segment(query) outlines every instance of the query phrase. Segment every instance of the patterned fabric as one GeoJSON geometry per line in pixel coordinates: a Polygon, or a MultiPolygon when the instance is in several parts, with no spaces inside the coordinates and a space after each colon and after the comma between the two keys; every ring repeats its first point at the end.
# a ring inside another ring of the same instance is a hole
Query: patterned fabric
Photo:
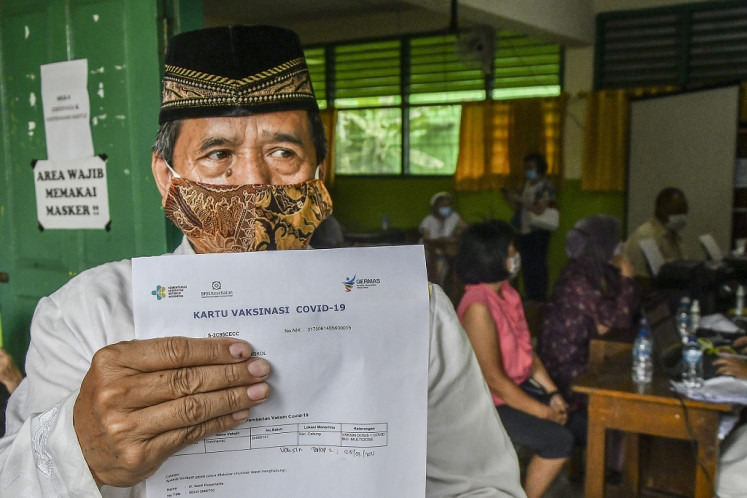
{"type": "Polygon", "coordinates": [[[165,66],[162,94],[162,110],[167,111],[171,109],[180,108],[251,106],[257,104],[307,100],[316,102],[304,58],[298,58],[255,75],[238,80],[169,65],[165,66]]]}
{"type": "Polygon", "coordinates": [[[641,301],[633,279],[620,277],[618,273],[606,272],[604,289],[599,278],[594,278],[588,266],[579,260],[571,259],[561,273],[555,284],[554,292],[544,313],[537,352],[552,378],[573,410],[582,409],[587,405],[585,396],[572,392],[570,388],[573,382],[587,371],[590,339],[599,337],[596,324],[622,329],[631,327],[641,301]]]}
{"type": "MultiPolygon", "coordinates": [[[[531,376],[533,359],[530,333],[526,320],[521,299],[518,292],[506,281],[501,287],[500,294],[496,293],[487,284],[465,285],[465,293],[461,300],[457,309],[457,314],[462,324],[468,308],[473,304],[477,302],[484,304],[488,309],[495,324],[499,343],[503,368],[507,376],[519,385],[531,376]]],[[[503,400],[495,394],[491,392],[495,406],[506,404],[503,400]]]]}
{"type": "Polygon", "coordinates": [[[314,180],[294,185],[217,185],[200,183],[173,177],[165,205],[166,214],[189,239],[198,253],[239,252],[282,249],[302,249],[306,247],[314,230],[332,211],[332,202],[322,180],[314,180]]]}
{"type": "MultiPolygon", "coordinates": [[[[541,181],[533,185],[529,182],[525,183],[521,194],[523,201],[535,205],[541,202],[546,202],[551,203],[555,201],[556,194],[551,182],[544,177],[541,181]]],[[[522,235],[527,234],[535,230],[530,225],[530,218],[528,214],[528,209],[522,206],[518,211],[520,219],[517,227],[522,235]]]]}
{"type": "Polygon", "coordinates": [[[190,118],[244,115],[292,110],[319,111],[300,39],[295,32],[281,27],[256,25],[252,26],[231,25],[182,32],[169,39],[164,60],[164,72],[159,123],[190,118]]]}

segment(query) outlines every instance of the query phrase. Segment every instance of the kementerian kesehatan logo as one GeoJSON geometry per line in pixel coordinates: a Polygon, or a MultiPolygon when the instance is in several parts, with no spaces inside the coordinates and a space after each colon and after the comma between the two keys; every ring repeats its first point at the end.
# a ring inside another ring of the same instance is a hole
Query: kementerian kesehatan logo
{"type": "Polygon", "coordinates": [[[157,300],[165,299],[166,295],[166,288],[160,285],[157,285],[156,289],[151,292],[152,295],[156,296],[157,300]]]}
{"type": "Polygon", "coordinates": [[[177,298],[184,298],[184,294],[187,289],[187,285],[171,285],[167,286],[157,285],[155,290],[151,291],[151,294],[157,298],[157,300],[177,298]]]}
{"type": "Polygon", "coordinates": [[[349,278],[341,283],[345,284],[344,285],[346,292],[350,292],[353,289],[356,277],[356,275],[355,275],[351,278],[349,278]]]}

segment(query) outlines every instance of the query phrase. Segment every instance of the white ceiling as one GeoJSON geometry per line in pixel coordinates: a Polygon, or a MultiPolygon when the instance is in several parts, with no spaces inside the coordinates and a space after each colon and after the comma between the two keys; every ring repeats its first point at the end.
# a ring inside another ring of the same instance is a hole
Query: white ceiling
{"type": "MultiPolygon", "coordinates": [[[[412,33],[446,30],[452,26],[452,0],[202,0],[206,26],[233,24],[270,24],[288,27],[298,32],[304,44],[313,44],[346,40],[383,37],[412,33]]],[[[480,23],[496,28],[509,29],[552,41],[573,45],[585,45],[593,42],[594,16],[591,0],[484,0],[459,0],[456,19],[460,28],[480,23]]]]}

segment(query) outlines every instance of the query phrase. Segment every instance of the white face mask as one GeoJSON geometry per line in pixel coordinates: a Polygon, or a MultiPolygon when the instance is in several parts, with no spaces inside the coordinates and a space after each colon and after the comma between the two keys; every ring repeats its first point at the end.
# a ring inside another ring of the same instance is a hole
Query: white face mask
{"type": "Polygon", "coordinates": [[[509,279],[514,279],[519,272],[521,267],[521,257],[519,252],[517,252],[512,256],[507,259],[507,270],[509,273],[509,279]]]}
{"type": "Polygon", "coordinates": [[[668,230],[675,232],[682,230],[687,224],[688,219],[687,214],[677,214],[673,215],[669,215],[667,222],[665,225],[668,230]]]}
{"type": "Polygon", "coordinates": [[[438,211],[441,217],[446,218],[447,218],[452,214],[453,210],[451,206],[443,206],[438,209],[438,211]]]}

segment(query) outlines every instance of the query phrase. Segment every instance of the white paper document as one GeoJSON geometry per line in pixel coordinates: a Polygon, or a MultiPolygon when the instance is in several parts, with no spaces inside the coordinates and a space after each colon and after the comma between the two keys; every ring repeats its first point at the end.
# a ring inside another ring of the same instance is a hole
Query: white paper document
{"type": "Polygon", "coordinates": [[[235,336],[250,342],[255,355],[265,357],[271,365],[269,401],[253,409],[248,421],[236,429],[204,439],[168,459],[146,485],[148,498],[205,495],[217,497],[252,496],[296,497],[305,496],[378,498],[386,496],[424,496],[427,428],[427,386],[429,339],[429,294],[422,246],[397,246],[139,258],[133,260],[133,296],[136,336],[141,339],[172,335],[195,337],[235,336]]]}
{"type": "Polygon", "coordinates": [[[66,160],[93,156],[92,134],[89,121],[90,113],[90,105],[87,87],[87,58],[42,65],[40,70],[43,107],[48,160],[66,160]]]}

